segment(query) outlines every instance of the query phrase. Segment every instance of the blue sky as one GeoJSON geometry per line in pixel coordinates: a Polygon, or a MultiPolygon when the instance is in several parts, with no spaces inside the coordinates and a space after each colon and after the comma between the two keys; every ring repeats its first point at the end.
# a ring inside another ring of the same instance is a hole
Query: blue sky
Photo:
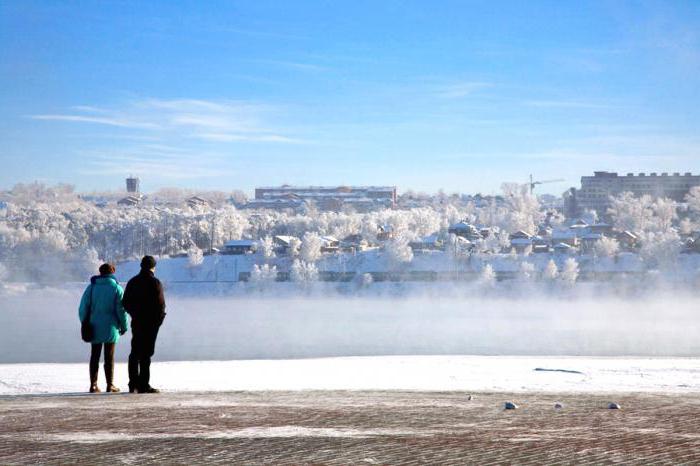
{"type": "Polygon", "coordinates": [[[385,184],[423,191],[496,192],[503,181],[525,181],[531,172],[539,179],[564,178],[565,182],[540,186],[541,192],[559,193],[593,170],[642,171],[700,171],[700,2],[402,1],[41,2],[0,1],[0,189],[25,181],[74,183],[79,190],[120,189],[127,174],[137,174],[147,192],[165,186],[252,190],[253,186],[276,184],[385,184]]]}

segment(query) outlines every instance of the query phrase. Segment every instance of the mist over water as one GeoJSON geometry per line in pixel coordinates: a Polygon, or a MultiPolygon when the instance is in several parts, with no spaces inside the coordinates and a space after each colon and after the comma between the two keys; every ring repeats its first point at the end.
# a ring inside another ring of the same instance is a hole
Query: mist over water
{"type": "MultiPolygon", "coordinates": [[[[159,337],[155,360],[212,360],[372,355],[431,355],[444,354],[495,355],[675,356],[700,356],[700,298],[689,294],[647,294],[642,297],[556,297],[519,293],[510,297],[455,295],[353,296],[343,295],[276,297],[248,295],[205,297],[171,293],[168,298],[168,315],[159,337]]],[[[0,295],[0,363],[39,362],[87,362],[90,347],[80,340],[77,310],[81,289],[74,286],[67,289],[29,289],[0,295]]],[[[117,347],[117,360],[125,361],[129,351],[130,333],[126,333],[117,347]]]]}

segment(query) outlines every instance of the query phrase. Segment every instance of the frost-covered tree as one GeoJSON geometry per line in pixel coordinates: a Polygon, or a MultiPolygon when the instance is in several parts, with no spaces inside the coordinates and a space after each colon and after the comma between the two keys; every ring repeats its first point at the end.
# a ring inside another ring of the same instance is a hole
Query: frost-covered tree
{"type": "Polygon", "coordinates": [[[288,252],[289,256],[293,258],[297,257],[300,253],[302,242],[299,238],[295,237],[291,237],[289,241],[288,248],[288,252]]]}
{"type": "Polygon", "coordinates": [[[259,241],[259,248],[258,250],[266,261],[275,257],[275,245],[272,237],[268,235],[263,238],[263,239],[259,241]]]}
{"type": "Polygon", "coordinates": [[[579,267],[578,262],[573,257],[566,259],[566,260],[562,269],[559,275],[559,279],[564,283],[568,285],[573,285],[577,281],[579,274],[579,267]]]}
{"type": "Polygon", "coordinates": [[[610,198],[611,206],[607,211],[613,220],[614,226],[620,230],[628,230],[634,232],[642,232],[648,230],[652,223],[654,213],[653,208],[652,198],[647,195],[636,197],[630,192],[625,192],[621,194],[610,198]]]}
{"type": "Polygon", "coordinates": [[[652,204],[653,218],[653,226],[655,230],[664,232],[670,230],[678,217],[677,212],[677,205],[673,200],[665,198],[659,198],[652,204]]]}
{"type": "Polygon", "coordinates": [[[271,266],[268,264],[259,265],[255,264],[252,269],[250,279],[250,283],[255,287],[261,290],[270,284],[275,282],[277,279],[277,270],[276,266],[271,266]]]}
{"type": "MultiPolygon", "coordinates": [[[[522,230],[530,234],[536,234],[537,225],[544,219],[544,214],[541,210],[539,202],[536,197],[529,190],[529,186],[515,183],[503,183],[502,188],[505,203],[504,216],[500,221],[502,228],[509,232],[513,232],[522,230]]],[[[494,222],[499,222],[496,218],[494,222]]]]}
{"type": "Polygon", "coordinates": [[[445,244],[446,253],[451,257],[456,258],[462,258],[468,255],[470,251],[470,243],[466,240],[454,234],[449,234],[445,244]]]}
{"type": "Polygon", "coordinates": [[[603,237],[595,243],[593,247],[593,251],[596,257],[614,257],[619,251],[620,247],[619,243],[616,239],[607,237],[603,237]]]}
{"type": "Polygon", "coordinates": [[[669,268],[676,263],[681,249],[681,241],[679,236],[675,230],[670,230],[659,232],[648,232],[642,238],[642,245],[640,251],[641,256],[647,264],[661,268],[669,268]]]}
{"type": "Polygon", "coordinates": [[[404,237],[399,237],[387,242],[384,247],[384,250],[390,263],[394,265],[412,262],[414,255],[412,250],[409,245],[409,241],[404,237]]]}
{"type": "Polygon", "coordinates": [[[558,268],[554,260],[550,259],[547,263],[543,271],[543,279],[546,281],[551,282],[557,279],[559,274],[558,268]]]}
{"type": "Polygon", "coordinates": [[[189,267],[196,267],[202,264],[204,259],[203,252],[201,249],[194,245],[190,247],[187,253],[189,267]]]}
{"type": "Polygon", "coordinates": [[[317,261],[322,257],[322,253],[321,249],[323,245],[323,239],[316,233],[312,232],[308,232],[303,235],[300,251],[300,256],[302,261],[308,263],[313,263],[317,261]]]}
{"type": "Polygon", "coordinates": [[[299,283],[307,284],[318,280],[319,273],[315,264],[306,262],[298,259],[293,262],[290,272],[290,277],[292,281],[299,283]]]}

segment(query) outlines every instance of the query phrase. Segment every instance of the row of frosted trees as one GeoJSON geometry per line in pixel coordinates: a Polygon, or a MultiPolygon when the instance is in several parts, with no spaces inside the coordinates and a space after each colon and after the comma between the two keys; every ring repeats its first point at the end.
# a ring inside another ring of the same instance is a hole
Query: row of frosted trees
{"type": "MultiPolygon", "coordinates": [[[[147,253],[163,256],[221,247],[227,240],[244,238],[261,239],[281,235],[301,237],[300,250],[315,251],[312,242],[320,235],[331,235],[341,239],[349,235],[359,235],[369,243],[377,243],[381,231],[391,230],[394,238],[385,248],[398,261],[410,260],[409,241],[438,232],[445,236],[449,225],[461,221],[497,227],[504,233],[489,240],[495,244],[507,245],[507,233],[520,230],[533,233],[546,216],[536,199],[521,185],[505,184],[503,188],[503,202],[477,206],[453,196],[436,206],[397,210],[383,210],[365,213],[341,212],[318,212],[311,209],[301,213],[238,210],[227,202],[217,202],[214,206],[192,207],[183,202],[168,203],[148,202],[138,206],[123,207],[112,204],[100,207],[81,199],[65,186],[17,189],[6,194],[9,200],[0,212],[0,273],[24,273],[29,280],[45,274],[61,275],[75,269],[82,275],[85,268],[91,269],[98,260],[118,261],[135,258],[147,253]]],[[[678,234],[695,229],[700,219],[700,189],[695,188],[689,197],[683,219],[679,220],[678,205],[664,199],[638,198],[625,194],[615,199],[610,212],[616,227],[637,232],[647,239],[647,255],[666,254],[669,246],[678,243],[678,234]]],[[[550,224],[555,227],[565,220],[556,215],[549,218],[550,224]]],[[[614,244],[603,247],[614,249],[614,244]]]]}

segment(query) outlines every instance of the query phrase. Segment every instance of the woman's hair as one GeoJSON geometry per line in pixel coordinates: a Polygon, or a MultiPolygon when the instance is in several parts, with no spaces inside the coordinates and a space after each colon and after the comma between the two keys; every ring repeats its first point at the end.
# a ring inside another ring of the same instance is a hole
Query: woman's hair
{"type": "Polygon", "coordinates": [[[101,275],[106,275],[115,273],[116,269],[114,265],[109,263],[104,263],[99,267],[99,271],[101,275]]]}

